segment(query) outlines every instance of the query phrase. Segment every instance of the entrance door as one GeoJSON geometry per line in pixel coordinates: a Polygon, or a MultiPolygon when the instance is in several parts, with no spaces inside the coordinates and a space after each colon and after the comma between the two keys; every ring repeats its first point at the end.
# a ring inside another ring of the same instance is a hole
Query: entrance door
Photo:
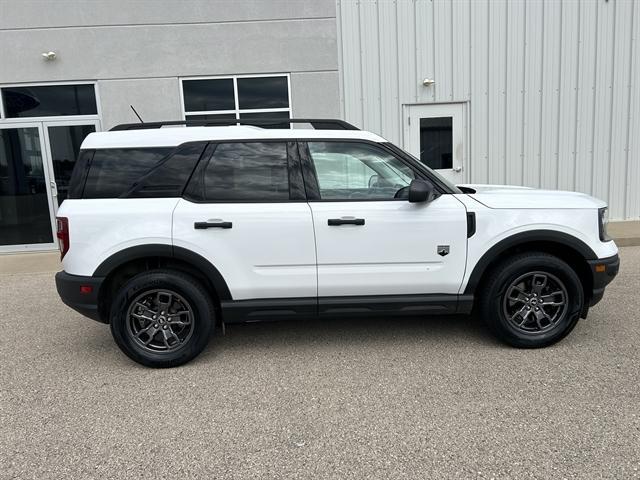
{"type": "Polygon", "coordinates": [[[69,182],[83,140],[88,134],[99,130],[98,121],[84,121],[52,121],[44,122],[44,130],[46,150],[49,166],[49,172],[52,179],[51,187],[54,200],[54,214],[60,205],[67,197],[69,182]]]}
{"type": "Polygon", "coordinates": [[[465,179],[465,161],[466,153],[465,144],[466,132],[464,116],[465,112],[465,103],[454,103],[450,104],[434,104],[412,105],[406,106],[408,118],[405,134],[405,148],[427,165],[455,184],[464,183],[465,179]]]}
{"type": "Polygon", "coordinates": [[[54,223],[54,206],[51,187],[51,179],[45,155],[45,148],[42,123],[0,124],[0,251],[22,251],[30,249],[56,249],[54,223]]]}

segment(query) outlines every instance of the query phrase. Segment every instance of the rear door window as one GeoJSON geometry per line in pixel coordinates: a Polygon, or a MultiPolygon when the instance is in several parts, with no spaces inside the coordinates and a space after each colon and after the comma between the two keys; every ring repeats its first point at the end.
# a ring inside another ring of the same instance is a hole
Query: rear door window
{"type": "Polygon", "coordinates": [[[231,142],[218,144],[203,171],[190,184],[187,192],[189,197],[195,200],[209,202],[269,202],[288,201],[290,197],[288,160],[287,155],[287,142],[231,142]]]}

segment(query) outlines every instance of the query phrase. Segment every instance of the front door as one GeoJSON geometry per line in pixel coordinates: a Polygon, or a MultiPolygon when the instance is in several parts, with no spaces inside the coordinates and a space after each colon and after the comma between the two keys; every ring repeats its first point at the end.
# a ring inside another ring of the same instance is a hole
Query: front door
{"type": "Polygon", "coordinates": [[[465,143],[466,134],[465,121],[465,103],[452,103],[450,104],[436,104],[406,105],[407,118],[405,126],[405,148],[425,164],[455,184],[465,183],[466,154],[465,143]]]}
{"type": "Polygon", "coordinates": [[[63,121],[23,122],[0,124],[0,251],[13,251],[44,250],[57,248],[54,231],[56,212],[61,203],[66,199],[70,177],[83,140],[88,134],[99,130],[98,120],[63,121]]]}
{"type": "Polygon", "coordinates": [[[457,294],[463,277],[466,259],[466,210],[460,201],[450,194],[443,194],[431,202],[411,203],[398,192],[409,184],[416,175],[411,168],[384,148],[370,143],[335,141],[310,141],[303,147],[305,162],[310,161],[313,165],[304,169],[307,192],[318,198],[310,199],[316,241],[318,272],[318,294],[320,298],[327,297],[394,295],[457,294]]]}
{"type": "Polygon", "coordinates": [[[0,124],[0,251],[23,251],[31,249],[56,249],[54,223],[54,203],[51,186],[52,181],[46,159],[44,138],[42,124],[38,123],[0,124]]]}

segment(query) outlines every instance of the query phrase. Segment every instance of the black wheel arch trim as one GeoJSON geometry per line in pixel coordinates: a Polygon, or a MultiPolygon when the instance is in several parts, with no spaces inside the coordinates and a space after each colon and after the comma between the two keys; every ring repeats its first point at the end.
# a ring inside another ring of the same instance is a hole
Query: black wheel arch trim
{"type": "Polygon", "coordinates": [[[465,294],[473,293],[476,289],[480,281],[488,266],[507,250],[517,246],[533,242],[548,242],[558,244],[562,246],[570,248],[580,254],[586,261],[593,260],[598,258],[595,252],[585,243],[581,240],[571,235],[565,233],[552,230],[532,230],[515,234],[500,241],[486,251],[473,268],[472,274],[470,276],[464,291],[465,294]]]}
{"type": "Polygon", "coordinates": [[[227,284],[220,272],[210,261],[198,254],[185,248],[181,247],[163,244],[151,244],[130,247],[122,250],[109,257],[101,263],[93,273],[93,277],[106,277],[117,268],[129,262],[140,259],[151,257],[161,257],[179,260],[189,264],[200,271],[204,275],[208,278],[215,289],[218,297],[221,301],[228,300],[233,300],[227,284]]]}

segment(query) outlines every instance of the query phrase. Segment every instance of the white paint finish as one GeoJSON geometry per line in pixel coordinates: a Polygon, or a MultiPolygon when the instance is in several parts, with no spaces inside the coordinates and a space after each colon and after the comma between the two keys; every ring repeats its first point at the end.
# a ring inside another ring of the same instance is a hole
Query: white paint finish
{"type": "Polygon", "coordinates": [[[316,258],[314,231],[310,207],[307,203],[194,203],[181,199],[175,209],[173,216],[173,241],[175,246],[186,248],[206,258],[217,268],[226,282],[234,300],[269,298],[315,297],[317,293],[316,258]],[[229,229],[214,228],[199,230],[194,229],[194,223],[203,221],[229,221],[234,225],[229,229]]]}
{"type": "Polygon", "coordinates": [[[151,78],[149,79],[117,80],[104,80],[98,81],[98,86],[101,96],[103,129],[107,130],[120,123],[137,123],[139,120],[129,106],[134,106],[144,121],[149,122],[173,119],[177,120],[182,118],[180,99],[178,94],[179,82],[177,78],[151,78]]]}
{"type": "Polygon", "coordinates": [[[476,193],[470,196],[490,208],[503,209],[548,209],[552,210],[583,209],[591,209],[595,212],[599,208],[606,206],[605,202],[597,199],[586,194],[566,191],[534,189],[526,187],[495,185],[465,185],[475,189],[476,193]]]}
{"type": "MultiPolygon", "coordinates": [[[[467,209],[476,213],[477,232],[468,240],[467,265],[460,292],[464,291],[475,265],[489,249],[503,240],[515,234],[536,230],[548,230],[565,233],[579,239],[592,249],[598,258],[606,258],[619,253],[614,241],[604,242],[599,241],[597,210],[590,208],[580,208],[572,209],[569,214],[564,209],[523,209],[515,208],[495,209],[489,208],[476,201],[473,195],[454,195],[464,203],[467,209]]],[[[527,191],[534,194],[535,190],[527,191]]]]}
{"type": "Polygon", "coordinates": [[[171,221],[173,209],[179,200],[175,198],[153,199],[101,199],[65,200],[58,211],[58,216],[69,218],[70,249],[62,261],[64,270],[69,274],[90,276],[102,262],[112,255],[127,248],[139,245],[160,244],[171,245],[171,221]]]}
{"type": "Polygon", "coordinates": [[[250,126],[224,126],[220,127],[165,127],[157,129],[130,130],[90,133],[82,143],[81,149],[104,148],[152,147],[163,147],[176,146],[189,141],[251,140],[270,139],[312,139],[317,138],[358,139],[376,142],[385,142],[386,140],[379,136],[369,132],[357,130],[324,130],[302,129],[266,129],[250,126]]]}
{"type": "Polygon", "coordinates": [[[331,0],[263,0],[192,0],[91,0],[89,9],[87,0],[56,0],[54,8],[42,0],[0,0],[0,30],[11,29],[53,28],[83,26],[169,24],[218,22],[264,21],[278,19],[298,19],[335,17],[335,2],[331,0]]]}
{"type": "Polygon", "coordinates": [[[634,133],[639,131],[638,75],[638,4],[630,0],[574,0],[570,1],[542,0],[456,0],[451,2],[420,0],[361,2],[358,11],[355,0],[338,0],[339,12],[352,7],[352,13],[360,11],[358,19],[350,17],[360,30],[359,42],[376,48],[357,48],[343,40],[340,45],[341,64],[379,65],[379,74],[364,78],[346,78],[349,73],[342,72],[345,120],[355,119],[398,144],[408,126],[402,112],[402,105],[448,101],[469,101],[469,180],[473,182],[521,184],[537,187],[577,190],[603,198],[611,203],[611,218],[640,218],[639,168],[635,160],[640,157],[634,133]],[[423,78],[432,78],[437,83],[430,87],[420,86],[423,78]],[[413,6],[413,19],[407,17],[413,6]],[[407,87],[416,84],[417,92],[407,87]],[[378,84],[381,98],[377,99],[378,84]]]}
{"type": "Polygon", "coordinates": [[[318,296],[324,296],[453,293],[458,292],[465,265],[466,233],[466,209],[453,195],[443,195],[431,203],[414,204],[404,201],[340,202],[311,202],[315,228],[318,264],[318,296]],[[365,226],[350,225],[328,226],[328,218],[354,217],[365,219],[365,226]],[[437,245],[450,245],[450,254],[443,257],[437,254],[437,245]]]}
{"type": "Polygon", "coordinates": [[[420,132],[420,120],[423,118],[452,117],[452,169],[437,169],[437,172],[455,184],[464,182],[466,177],[466,143],[465,126],[466,122],[465,111],[465,104],[459,103],[451,103],[449,104],[435,104],[411,105],[406,107],[406,116],[410,119],[408,127],[405,131],[405,148],[417,158],[420,158],[421,147],[420,132]]]}

